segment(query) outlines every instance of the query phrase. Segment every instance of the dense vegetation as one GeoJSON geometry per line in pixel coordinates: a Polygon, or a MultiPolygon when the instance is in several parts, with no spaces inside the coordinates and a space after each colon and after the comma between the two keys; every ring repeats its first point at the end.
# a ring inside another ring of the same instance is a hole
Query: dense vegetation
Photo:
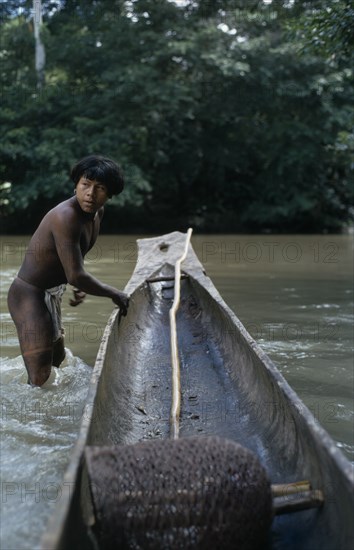
{"type": "Polygon", "coordinates": [[[1,205],[4,231],[31,231],[46,210],[73,192],[68,176],[70,164],[84,155],[96,152],[115,158],[123,167],[127,180],[126,191],[109,206],[105,226],[109,231],[160,231],[183,228],[190,224],[201,231],[250,232],[269,231],[292,232],[338,231],[353,220],[352,170],[354,162],[352,56],[354,41],[354,7],[347,0],[200,0],[186,1],[152,0],[80,0],[42,1],[44,20],[41,34],[46,53],[45,82],[41,85],[35,70],[32,1],[9,1],[1,4],[1,84],[2,90],[0,164],[1,205]]]}

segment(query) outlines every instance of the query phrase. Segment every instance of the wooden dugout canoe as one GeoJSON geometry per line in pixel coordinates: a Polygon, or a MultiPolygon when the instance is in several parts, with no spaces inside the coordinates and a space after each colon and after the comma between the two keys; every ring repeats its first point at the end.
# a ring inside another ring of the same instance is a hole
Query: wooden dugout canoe
{"type": "MultiPolygon", "coordinates": [[[[190,246],[182,267],[181,304],[177,316],[177,327],[181,374],[182,398],[180,436],[201,436],[214,434],[237,441],[254,452],[266,468],[272,483],[289,483],[305,479],[324,493],[323,507],[274,517],[269,548],[293,550],[345,550],[353,547],[354,469],[284,379],[275,366],[247,332],[239,320],[222,299],[190,246]]],[[[93,372],[79,436],[61,486],[61,495],[42,541],[42,549],[95,548],[89,526],[93,520],[89,494],[83,469],[83,457],[86,446],[129,444],[144,440],[169,438],[170,429],[171,383],[169,316],[174,290],[173,282],[174,266],[183,253],[185,235],[175,232],[161,237],[138,240],[138,261],[134,272],[125,289],[131,298],[127,317],[121,318],[117,309],[112,313],[104,333],[93,372]]]]}

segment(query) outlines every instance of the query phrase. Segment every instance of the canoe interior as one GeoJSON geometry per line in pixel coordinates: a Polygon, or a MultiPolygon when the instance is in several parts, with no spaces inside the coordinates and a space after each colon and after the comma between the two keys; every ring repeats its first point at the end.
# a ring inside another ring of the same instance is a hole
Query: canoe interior
{"type": "MultiPolygon", "coordinates": [[[[295,462],[303,455],[293,451],[298,443],[293,425],[287,426],[286,412],[279,414],[276,384],[265,392],[262,380],[262,368],[257,369],[253,358],[250,366],[249,351],[237,329],[220,318],[220,312],[208,299],[204,290],[197,282],[186,278],[181,284],[181,304],[177,316],[177,327],[180,361],[182,394],[180,436],[217,434],[237,441],[255,451],[271,473],[272,478],[281,480],[285,469],[279,470],[279,461],[282,455],[286,459],[288,476],[297,471],[295,462]],[[281,445],[272,446],[272,440],[280,432],[291,430],[290,437],[286,437],[281,445]]],[[[103,375],[100,380],[95,410],[95,420],[90,431],[89,444],[96,445],[133,443],[144,439],[168,438],[170,433],[169,417],[171,401],[171,365],[169,323],[169,311],[173,298],[173,282],[160,283],[144,284],[132,296],[128,317],[121,319],[119,328],[115,326],[108,344],[103,375]]]]}

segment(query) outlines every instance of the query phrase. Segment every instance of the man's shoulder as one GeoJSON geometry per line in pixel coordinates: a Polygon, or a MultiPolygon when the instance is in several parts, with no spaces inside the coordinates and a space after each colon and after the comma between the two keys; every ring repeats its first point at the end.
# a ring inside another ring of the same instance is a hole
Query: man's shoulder
{"type": "Polygon", "coordinates": [[[73,221],[78,218],[78,214],[76,210],[73,205],[72,199],[67,199],[57,205],[47,213],[46,217],[49,217],[53,219],[65,221],[73,221]]]}
{"type": "Polygon", "coordinates": [[[71,198],[60,203],[47,213],[45,217],[50,224],[52,230],[58,229],[61,231],[65,230],[66,231],[75,232],[80,230],[81,225],[80,221],[80,217],[71,200],[71,198]]]}

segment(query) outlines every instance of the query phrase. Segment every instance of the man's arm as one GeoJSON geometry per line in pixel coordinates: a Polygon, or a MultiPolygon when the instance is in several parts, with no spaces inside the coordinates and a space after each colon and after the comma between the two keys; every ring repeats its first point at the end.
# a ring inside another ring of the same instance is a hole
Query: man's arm
{"type": "Polygon", "coordinates": [[[52,228],[52,233],[58,255],[66,276],[67,282],[75,287],[88,294],[107,297],[111,298],[115,304],[121,308],[123,314],[126,314],[128,303],[128,297],[124,293],[119,291],[115,288],[103,283],[85,271],[82,253],[80,248],[81,226],[80,222],[75,214],[68,211],[61,212],[53,221],[52,228]]]}

